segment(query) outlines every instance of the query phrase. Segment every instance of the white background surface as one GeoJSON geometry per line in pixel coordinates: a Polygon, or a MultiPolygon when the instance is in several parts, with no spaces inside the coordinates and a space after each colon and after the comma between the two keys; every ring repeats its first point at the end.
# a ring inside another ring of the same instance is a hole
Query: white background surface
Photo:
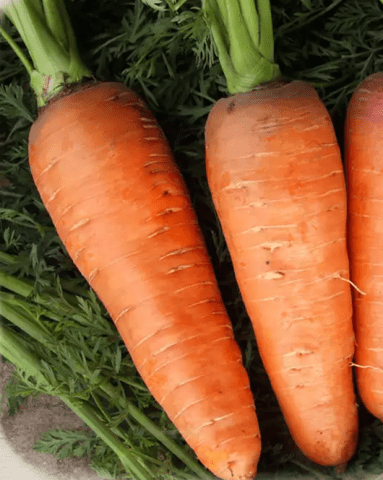
{"type": "Polygon", "coordinates": [[[52,477],[44,474],[23,461],[12,449],[6,440],[2,426],[0,425],[0,455],[1,459],[0,464],[0,480],[52,480],[52,477]]]}

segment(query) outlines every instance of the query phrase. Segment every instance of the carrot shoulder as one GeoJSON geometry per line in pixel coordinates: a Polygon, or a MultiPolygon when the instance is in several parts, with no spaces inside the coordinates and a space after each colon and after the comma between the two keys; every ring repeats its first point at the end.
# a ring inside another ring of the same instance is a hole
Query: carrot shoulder
{"type": "Polygon", "coordinates": [[[206,164],[208,181],[215,207],[225,236],[244,303],[252,323],[261,357],[293,439],[307,457],[321,465],[336,465],[346,463],[353,455],[357,445],[358,421],[351,366],[354,350],[354,339],[348,257],[346,245],[346,190],[340,152],[330,117],[314,88],[302,81],[283,81],[274,62],[270,2],[259,2],[230,0],[230,16],[223,2],[204,1],[231,96],[218,100],[209,114],[205,130],[206,164]],[[248,33],[255,24],[259,26],[251,39],[248,33]]]}
{"type": "Polygon", "coordinates": [[[124,341],[140,374],[150,390],[202,462],[220,478],[244,480],[254,477],[260,452],[259,429],[248,379],[217,284],[186,188],[161,130],[152,114],[138,96],[123,85],[112,83],[100,83],[54,101],[40,116],[31,129],[29,147],[31,172],[42,199],[70,256],[105,305],[124,341]]]}
{"type": "Polygon", "coordinates": [[[356,335],[356,350],[355,359],[358,388],[363,402],[368,410],[383,421],[383,340],[382,327],[383,323],[382,292],[383,264],[383,248],[382,235],[383,229],[382,212],[383,193],[382,189],[383,173],[383,164],[380,146],[383,132],[383,73],[376,73],[364,80],[354,93],[347,110],[345,134],[345,149],[348,186],[348,236],[351,274],[351,278],[361,291],[353,291],[355,329],[356,335]]]}

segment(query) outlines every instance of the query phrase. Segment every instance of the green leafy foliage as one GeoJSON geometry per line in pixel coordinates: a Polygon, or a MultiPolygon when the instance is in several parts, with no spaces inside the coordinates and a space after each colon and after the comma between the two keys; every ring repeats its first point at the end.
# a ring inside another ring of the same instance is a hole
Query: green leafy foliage
{"type": "Polygon", "coordinates": [[[22,407],[27,401],[27,397],[30,396],[30,391],[27,395],[23,395],[23,393],[25,386],[20,384],[14,376],[6,385],[5,388],[0,397],[0,400],[4,396],[7,402],[8,415],[13,416],[19,412],[22,407]]]}
{"type": "Polygon", "coordinates": [[[58,460],[74,457],[80,458],[85,456],[89,458],[91,468],[96,471],[101,478],[106,479],[117,479],[122,477],[124,473],[123,468],[116,461],[113,451],[104,444],[101,445],[94,433],[85,429],[81,430],[72,430],[64,431],[59,428],[45,433],[38,442],[32,448],[38,452],[55,455],[58,460]]]}
{"type": "MultiPolygon", "coordinates": [[[[50,384],[48,389],[17,369],[5,392],[11,412],[15,414],[28,396],[40,393],[67,396],[94,409],[107,427],[151,469],[155,479],[195,479],[195,475],[175,453],[153,435],[148,425],[139,423],[126,405],[132,405],[187,454],[194,456],[173,425],[146,389],[105,310],[72,263],[55,231],[31,178],[28,162],[28,134],[30,125],[37,113],[33,95],[27,85],[28,79],[20,63],[5,42],[0,39],[0,293],[1,323],[22,334],[41,362],[41,371],[50,384]],[[22,322],[18,327],[3,310],[6,304],[22,322]],[[16,289],[16,279],[24,283],[26,297],[16,289]]],[[[303,459],[293,444],[260,360],[251,326],[240,296],[227,249],[207,186],[204,159],[204,122],[213,103],[226,93],[226,86],[211,38],[197,0],[68,0],[67,4],[84,61],[99,79],[122,81],[144,96],[165,131],[190,191],[227,308],[250,376],[263,438],[263,449],[259,471],[271,473],[273,479],[304,478],[308,473],[313,477],[352,480],[383,472],[383,441],[380,422],[376,422],[360,404],[361,438],[357,454],[343,476],[328,468],[322,468],[303,459]]],[[[383,7],[379,1],[371,0],[272,0],[276,59],[284,76],[312,82],[318,89],[332,116],[341,144],[345,109],[349,96],[357,84],[370,73],[383,69],[383,7]]],[[[115,452],[92,433],[84,430],[80,432],[50,432],[40,440],[36,448],[59,455],[91,455],[93,468],[103,478],[127,478],[124,468],[115,452]]],[[[4,28],[21,44],[9,22],[3,19],[4,28]]]]}
{"type": "Polygon", "coordinates": [[[0,103],[1,107],[0,114],[8,118],[19,118],[27,120],[27,122],[32,123],[33,121],[33,117],[28,109],[24,105],[24,92],[21,86],[16,84],[10,84],[9,86],[5,85],[0,86],[0,103]]]}
{"type": "Polygon", "coordinates": [[[67,431],[57,428],[56,430],[52,430],[44,434],[38,442],[37,441],[33,448],[38,452],[43,453],[53,454],[59,459],[74,457],[80,458],[86,455],[90,457],[95,447],[96,437],[94,433],[77,430],[67,431]]]}

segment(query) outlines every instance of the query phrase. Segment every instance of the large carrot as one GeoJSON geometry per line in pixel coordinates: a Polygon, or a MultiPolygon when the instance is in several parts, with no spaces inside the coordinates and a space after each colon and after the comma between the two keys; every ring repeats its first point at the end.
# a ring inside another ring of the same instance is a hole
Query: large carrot
{"type": "Polygon", "coordinates": [[[204,465],[221,479],[246,480],[255,475],[260,452],[260,434],[248,377],[217,284],[209,258],[186,187],[161,129],[142,99],[124,85],[91,81],[78,85],[70,85],[91,75],[77,57],[74,39],[63,3],[59,0],[44,3],[45,11],[36,9],[37,1],[19,0],[6,11],[22,35],[34,61],[34,70],[19,52],[19,56],[31,72],[31,81],[41,107],[38,118],[31,128],[29,142],[29,159],[32,175],[40,195],[71,258],[107,308],[138,370],[151,392],[204,465]],[[67,48],[68,55],[63,55],[63,46],[67,48]],[[39,55],[32,48],[38,44],[39,55]],[[50,34],[57,31],[57,39],[50,34]]]}
{"type": "Polygon", "coordinates": [[[346,190],[340,152],[329,114],[313,87],[301,81],[282,81],[278,66],[274,63],[272,26],[269,2],[205,0],[204,7],[213,35],[231,96],[219,100],[212,109],[206,124],[206,157],[208,182],[232,259],[236,276],[245,305],[253,325],[260,354],[292,436],[303,453],[320,465],[336,465],[349,461],[356,449],[358,426],[357,408],[353,386],[351,364],[354,351],[354,340],[348,258],[346,246],[346,190]]]}
{"type": "Polygon", "coordinates": [[[364,80],[353,94],[347,110],[345,130],[345,153],[348,184],[348,232],[351,278],[361,291],[354,290],[354,319],[356,338],[356,351],[355,358],[358,390],[367,409],[383,422],[383,336],[382,282],[383,274],[382,208],[383,196],[382,190],[383,172],[383,164],[381,150],[381,143],[383,132],[383,73],[376,73],[364,80]]]}

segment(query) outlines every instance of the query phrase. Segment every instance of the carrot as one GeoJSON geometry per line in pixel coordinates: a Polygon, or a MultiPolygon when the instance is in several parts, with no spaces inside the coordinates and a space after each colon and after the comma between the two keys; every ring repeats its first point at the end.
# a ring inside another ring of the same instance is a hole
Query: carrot
{"type": "Polygon", "coordinates": [[[383,129],[383,73],[377,73],[370,76],[362,82],[352,95],[347,111],[345,129],[345,154],[348,185],[348,239],[350,260],[351,278],[359,289],[353,291],[355,334],[356,332],[356,351],[355,356],[357,384],[362,401],[368,410],[375,416],[383,421],[383,346],[382,327],[383,315],[381,295],[382,291],[383,263],[381,258],[383,245],[381,237],[382,223],[381,205],[383,200],[382,189],[382,176],[383,168],[380,149],[380,145],[383,129]]]}
{"type": "Polygon", "coordinates": [[[270,7],[267,2],[258,2],[256,11],[253,2],[225,2],[205,0],[205,9],[231,96],[217,100],[208,117],[205,132],[207,177],[213,200],[232,259],[236,278],[253,327],[261,358],[292,436],[305,455],[318,464],[335,465],[346,463],[356,451],[358,420],[351,365],[354,351],[354,340],[348,258],[346,244],[346,190],[340,152],[329,114],[313,87],[301,81],[284,81],[274,61],[270,7]],[[248,32],[260,21],[260,29],[251,37],[248,32]]]}
{"type": "Polygon", "coordinates": [[[108,310],[138,370],[151,392],[204,464],[221,478],[252,478],[260,451],[259,431],[249,382],[215,278],[188,194],[165,139],[153,116],[138,96],[121,84],[101,83],[59,99],[41,114],[31,129],[29,146],[31,171],[41,197],[70,256],[108,310]]]}
{"type": "MultiPolygon", "coordinates": [[[[201,232],[184,182],[174,160],[167,141],[154,116],[140,97],[122,84],[90,81],[79,85],[72,85],[74,77],[61,89],[66,76],[56,77],[52,73],[34,86],[40,105],[44,105],[30,131],[29,144],[29,162],[34,181],[44,204],[70,257],[108,310],[140,374],[151,392],[203,464],[222,480],[249,480],[255,475],[260,454],[260,433],[248,376],[225,309],[201,232]]],[[[29,2],[20,0],[7,13],[23,33],[17,19],[28,11],[30,24],[35,25],[33,11],[28,9],[29,2]]],[[[47,50],[44,66],[48,65],[52,49],[47,50]]],[[[76,83],[88,75],[84,68],[76,83]]],[[[55,1],[51,4],[55,9],[60,3],[55,1]]],[[[28,38],[27,45],[33,45],[33,39],[28,38]]],[[[35,70],[41,72],[38,61],[35,70]]]]}

